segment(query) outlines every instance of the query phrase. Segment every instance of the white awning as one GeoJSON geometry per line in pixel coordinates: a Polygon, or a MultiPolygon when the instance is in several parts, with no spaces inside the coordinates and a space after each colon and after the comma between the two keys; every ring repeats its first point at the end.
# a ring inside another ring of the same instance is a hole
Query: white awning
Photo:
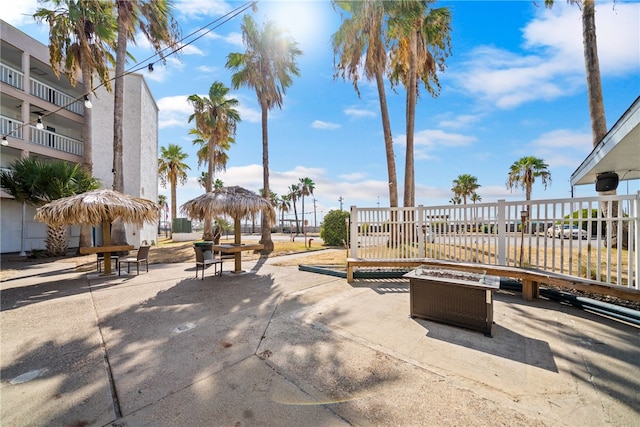
{"type": "Polygon", "coordinates": [[[640,97],[638,97],[630,107],[615,124],[571,176],[571,185],[594,184],[598,174],[606,172],[616,172],[621,180],[631,180],[640,179],[640,97]]]}

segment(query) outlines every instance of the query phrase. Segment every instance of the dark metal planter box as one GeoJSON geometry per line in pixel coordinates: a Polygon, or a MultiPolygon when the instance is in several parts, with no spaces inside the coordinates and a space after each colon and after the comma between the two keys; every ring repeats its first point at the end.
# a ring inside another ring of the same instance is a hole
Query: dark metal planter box
{"type": "Polygon", "coordinates": [[[431,320],[480,331],[487,336],[491,336],[493,320],[493,292],[499,288],[499,277],[464,273],[447,270],[429,269],[419,268],[403,276],[410,279],[410,316],[431,320]]]}

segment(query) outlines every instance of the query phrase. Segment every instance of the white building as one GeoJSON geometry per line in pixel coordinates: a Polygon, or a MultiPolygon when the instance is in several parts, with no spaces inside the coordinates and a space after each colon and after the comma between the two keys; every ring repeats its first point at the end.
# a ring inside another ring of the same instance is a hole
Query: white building
{"type": "MultiPolygon", "coordinates": [[[[50,67],[48,47],[3,21],[0,21],[0,133],[7,138],[0,148],[0,167],[7,168],[14,160],[32,155],[44,159],[56,159],[82,164],[84,109],[81,82],[72,88],[64,76],[57,78],[50,67]],[[39,129],[34,125],[41,114],[44,129],[39,129]]],[[[158,107],[142,75],[130,74],[125,77],[123,149],[124,175],[124,193],[157,202],[158,107]]],[[[6,193],[0,190],[0,253],[11,253],[45,248],[46,226],[34,220],[35,208],[27,205],[24,209],[25,224],[24,231],[22,226],[23,206],[6,193]]],[[[93,160],[93,175],[101,181],[104,188],[113,188],[113,96],[101,86],[92,98],[93,160]]],[[[141,229],[126,225],[128,243],[138,247],[142,241],[152,242],[157,239],[157,225],[151,224],[141,229]]],[[[70,247],[78,247],[79,227],[75,226],[69,229],[70,247]]],[[[101,233],[99,228],[93,231],[99,245],[101,233]]]]}

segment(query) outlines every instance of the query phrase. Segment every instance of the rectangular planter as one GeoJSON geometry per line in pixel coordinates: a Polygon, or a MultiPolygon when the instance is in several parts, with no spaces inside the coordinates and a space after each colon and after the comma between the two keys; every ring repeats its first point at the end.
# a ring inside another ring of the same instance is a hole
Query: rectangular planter
{"type": "Polygon", "coordinates": [[[493,320],[493,292],[499,288],[499,277],[493,276],[487,276],[444,270],[419,268],[403,276],[410,279],[410,317],[432,320],[483,332],[487,336],[491,336],[493,320]]]}

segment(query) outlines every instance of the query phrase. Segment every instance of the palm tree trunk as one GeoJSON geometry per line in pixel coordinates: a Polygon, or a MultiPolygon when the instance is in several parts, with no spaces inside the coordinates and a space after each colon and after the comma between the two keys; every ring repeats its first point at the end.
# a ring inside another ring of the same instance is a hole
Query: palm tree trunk
{"type": "Polygon", "coordinates": [[[301,205],[302,213],[302,233],[304,236],[305,232],[305,223],[304,225],[305,219],[303,218],[305,218],[304,199],[304,194],[302,194],[302,201],[301,205]]]}
{"type": "Polygon", "coordinates": [[[586,72],[588,97],[593,139],[593,146],[597,145],[607,133],[606,117],[605,116],[597,46],[595,20],[595,4],[594,0],[584,0],[582,8],[583,38],[584,55],[586,72]]]}
{"type": "MultiPolygon", "coordinates": [[[[582,9],[583,44],[589,107],[592,130],[592,143],[594,147],[603,139],[607,132],[606,118],[605,114],[597,45],[595,19],[595,4],[594,0],[583,0],[582,9]]],[[[610,227],[612,245],[613,249],[618,247],[618,242],[617,227],[610,227]]],[[[601,210],[604,218],[608,218],[608,208],[607,203],[601,203],[601,210]]],[[[625,250],[628,245],[625,236],[629,230],[624,229],[622,243],[621,247],[625,250]]],[[[601,196],[618,194],[616,190],[598,192],[601,196]]],[[[616,201],[611,204],[611,208],[615,215],[618,211],[618,202],[616,201]]]]}
{"type": "Polygon", "coordinates": [[[405,207],[412,207],[415,205],[414,150],[415,111],[417,93],[417,31],[412,31],[410,42],[411,47],[409,66],[409,80],[407,84],[406,113],[406,149],[405,172],[405,179],[404,198],[403,203],[405,207]]]}
{"type": "MultiPolygon", "coordinates": [[[[88,176],[92,176],[92,109],[84,107],[83,114],[83,160],[82,167],[88,176]]],[[[88,96],[92,92],[91,81],[91,68],[89,62],[86,58],[81,58],[83,87],[84,93],[88,96]]],[[[88,225],[81,225],[78,249],[76,254],[79,255],[79,251],[81,247],[88,247],[92,246],[92,226],[88,225]]]]}
{"type": "Polygon", "coordinates": [[[379,97],[383,130],[386,156],[388,171],[389,194],[390,202],[390,207],[398,207],[398,194],[397,177],[392,135],[390,121],[382,71],[378,69],[375,74],[379,97]]]}
{"type": "MultiPolygon", "coordinates": [[[[128,14],[126,10],[129,6],[127,1],[120,0],[117,2],[118,8],[118,31],[116,57],[115,77],[114,88],[114,130],[113,153],[113,189],[124,193],[123,160],[123,115],[124,93],[124,75],[126,59],[126,55],[128,31],[126,23],[128,14]]],[[[115,220],[112,225],[111,236],[112,244],[117,245],[127,245],[125,225],[121,220],[115,220]]]]}
{"type": "MultiPolygon", "coordinates": [[[[263,184],[264,198],[270,202],[269,171],[268,140],[268,108],[266,100],[261,100],[262,118],[262,132],[263,154],[263,184]]],[[[261,214],[261,239],[260,243],[264,245],[264,252],[269,253],[273,251],[274,245],[271,237],[271,233],[268,215],[261,214]]]]}
{"type": "MultiPolygon", "coordinates": [[[[213,189],[213,178],[215,163],[215,141],[213,135],[209,140],[208,144],[209,154],[208,167],[207,171],[208,175],[205,184],[205,188],[206,192],[211,192],[213,189]]],[[[213,224],[212,218],[206,217],[204,221],[203,240],[208,241],[214,241],[213,224]]]]}

